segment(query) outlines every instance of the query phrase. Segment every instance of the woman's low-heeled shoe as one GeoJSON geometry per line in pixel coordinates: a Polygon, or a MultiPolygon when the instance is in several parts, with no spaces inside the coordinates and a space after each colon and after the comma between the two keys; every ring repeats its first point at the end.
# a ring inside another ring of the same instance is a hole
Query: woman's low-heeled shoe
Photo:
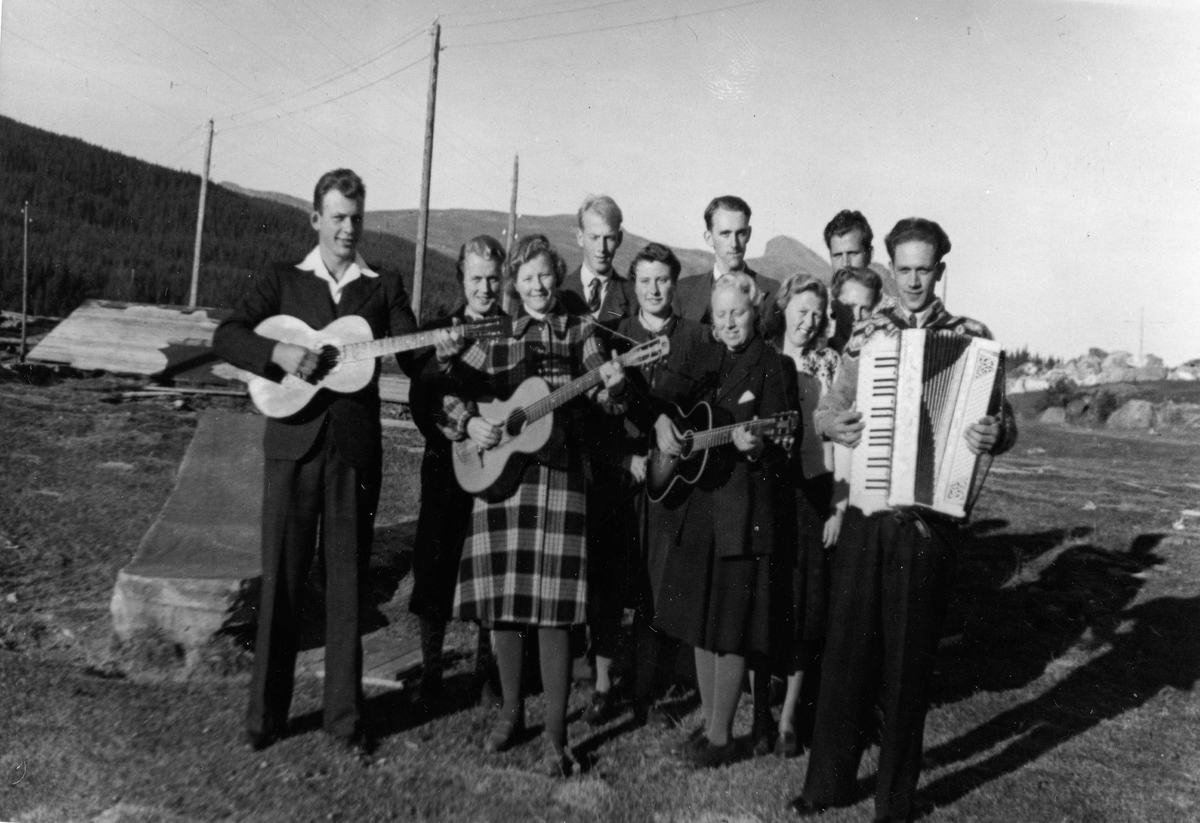
{"type": "Polygon", "coordinates": [[[524,730],[524,713],[522,712],[515,720],[499,719],[484,741],[484,752],[489,753],[496,753],[504,751],[513,745],[524,730]]]}
{"type": "Polygon", "coordinates": [[[794,731],[786,730],[779,733],[775,742],[774,753],[777,757],[788,758],[797,756],[799,749],[799,745],[797,736],[794,731]]]}
{"type": "Polygon", "coordinates": [[[550,778],[561,779],[569,778],[580,772],[580,764],[568,747],[564,748],[561,753],[555,750],[553,746],[548,746],[544,760],[544,771],[550,778]]]}

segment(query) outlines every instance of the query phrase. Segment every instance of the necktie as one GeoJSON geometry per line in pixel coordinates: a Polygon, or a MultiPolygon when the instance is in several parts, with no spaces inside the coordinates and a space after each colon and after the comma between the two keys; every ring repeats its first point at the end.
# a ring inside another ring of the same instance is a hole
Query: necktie
{"type": "Polygon", "coordinates": [[[601,304],[601,283],[599,278],[594,278],[590,284],[588,300],[588,311],[593,314],[599,311],[601,304]]]}

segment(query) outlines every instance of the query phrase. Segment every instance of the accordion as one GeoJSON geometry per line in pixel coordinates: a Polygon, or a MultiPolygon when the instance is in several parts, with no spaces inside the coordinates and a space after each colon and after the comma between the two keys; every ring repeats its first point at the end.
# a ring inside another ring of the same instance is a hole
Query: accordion
{"type": "Polygon", "coordinates": [[[868,514],[882,509],[906,506],[919,507],[958,519],[966,519],[990,466],[991,456],[972,454],[963,435],[966,428],[993,411],[1003,386],[1003,353],[996,341],[949,332],[911,329],[894,336],[877,335],[861,351],[857,387],[857,405],[865,424],[861,441],[851,454],[849,504],[868,514]]]}

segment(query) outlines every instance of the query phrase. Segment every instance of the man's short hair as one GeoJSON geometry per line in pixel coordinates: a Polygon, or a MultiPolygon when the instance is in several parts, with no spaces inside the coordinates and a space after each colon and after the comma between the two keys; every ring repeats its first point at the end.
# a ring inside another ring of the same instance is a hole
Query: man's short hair
{"type": "Polygon", "coordinates": [[[593,195],[589,194],[584,200],[577,213],[578,228],[583,229],[583,216],[585,212],[591,212],[597,214],[610,226],[620,228],[623,221],[622,211],[615,201],[609,195],[593,195]]]}
{"type": "Polygon", "coordinates": [[[479,235],[472,238],[461,246],[456,263],[456,274],[458,282],[462,283],[464,279],[464,270],[465,258],[469,253],[482,259],[495,262],[503,270],[506,254],[504,247],[497,239],[489,235],[479,235]]]}
{"type": "Polygon", "coordinates": [[[875,292],[877,300],[882,294],[883,286],[882,279],[878,272],[866,267],[843,267],[834,274],[831,282],[830,293],[835,301],[839,298],[843,286],[848,282],[855,282],[867,289],[875,292]]]}
{"type": "Polygon", "coordinates": [[[843,210],[837,213],[824,229],[824,240],[828,250],[831,246],[832,237],[844,235],[854,230],[860,231],[866,247],[869,251],[873,242],[873,232],[865,216],[859,211],[843,210]]]}
{"type": "Polygon", "coordinates": [[[748,222],[751,218],[751,208],[742,198],[732,195],[723,195],[713,199],[704,211],[704,217],[707,229],[711,231],[713,214],[719,209],[735,212],[739,212],[745,215],[748,222]]]}
{"type": "Polygon", "coordinates": [[[348,199],[355,200],[361,203],[365,203],[366,186],[360,177],[350,169],[340,168],[325,173],[319,179],[314,189],[313,208],[314,212],[321,212],[325,195],[330,189],[335,189],[348,199]]]}
{"type": "Polygon", "coordinates": [[[894,250],[896,246],[906,242],[919,241],[928,243],[934,248],[935,262],[940,263],[942,259],[951,249],[951,243],[947,235],[938,223],[923,218],[911,217],[898,221],[884,241],[890,258],[894,258],[894,250]]]}
{"type": "Polygon", "coordinates": [[[516,274],[521,266],[541,256],[545,257],[550,263],[556,278],[556,286],[561,286],[566,274],[566,263],[546,236],[537,234],[521,237],[516,243],[508,261],[509,279],[511,283],[515,283],[516,274]]]}
{"type": "Polygon", "coordinates": [[[665,245],[655,242],[650,242],[637,253],[630,264],[629,273],[629,281],[636,282],[637,269],[639,262],[655,262],[665,264],[669,269],[669,274],[672,282],[677,282],[681,272],[681,263],[672,250],[665,245]]]}

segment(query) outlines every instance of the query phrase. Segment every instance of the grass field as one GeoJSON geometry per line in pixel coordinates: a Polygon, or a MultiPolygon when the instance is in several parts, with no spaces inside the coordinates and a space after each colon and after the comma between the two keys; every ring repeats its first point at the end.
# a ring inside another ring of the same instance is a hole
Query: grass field
{"type": "MultiPolygon", "coordinates": [[[[509,753],[487,758],[479,749],[492,715],[470,703],[466,682],[474,631],[460,626],[450,635],[458,660],[442,710],[431,721],[417,717],[399,691],[369,692],[368,719],[382,740],[374,760],[366,766],[330,746],[319,732],[320,683],[300,681],[289,738],[257,755],[238,744],[246,687],[245,652],[218,655],[186,676],[169,648],[122,648],[111,643],[108,604],[114,579],[165,500],[201,407],[176,409],[169,400],[106,403],[121,383],[107,378],[34,385],[0,381],[0,820],[9,821],[452,821],[653,821],[657,823],[785,821],[784,806],[799,790],[806,760],[749,759],[713,772],[691,773],[672,752],[681,735],[634,727],[628,715],[596,731],[580,721],[588,689],[577,688],[572,697],[572,743],[595,763],[583,777],[557,782],[538,775],[540,698],[529,704],[534,735],[509,753]]],[[[998,461],[961,548],[957,590],[935,684],[920,795],[929,821],[1088,821],[1111,823],[1200,820],[1200,518],[1181,514],[1200,507],[1200,440],[1037,427],[1026,423],[1015,452],[998,461]]],[[[388,473],[379,522],[391,525],[412,514],[419,442],[410,432],[387,430],[388,473]]],[[[378,623],[397,633],[412,633],[405,606],[411,580],[389,541],[381,540],[373,564],[378,623]]],[[[863,801],[820,818],[834,823],[871,820],[872,751],[861,769],[863,801]]],[[[750,730],[744,706],[737,731],[750,730]]]]}

